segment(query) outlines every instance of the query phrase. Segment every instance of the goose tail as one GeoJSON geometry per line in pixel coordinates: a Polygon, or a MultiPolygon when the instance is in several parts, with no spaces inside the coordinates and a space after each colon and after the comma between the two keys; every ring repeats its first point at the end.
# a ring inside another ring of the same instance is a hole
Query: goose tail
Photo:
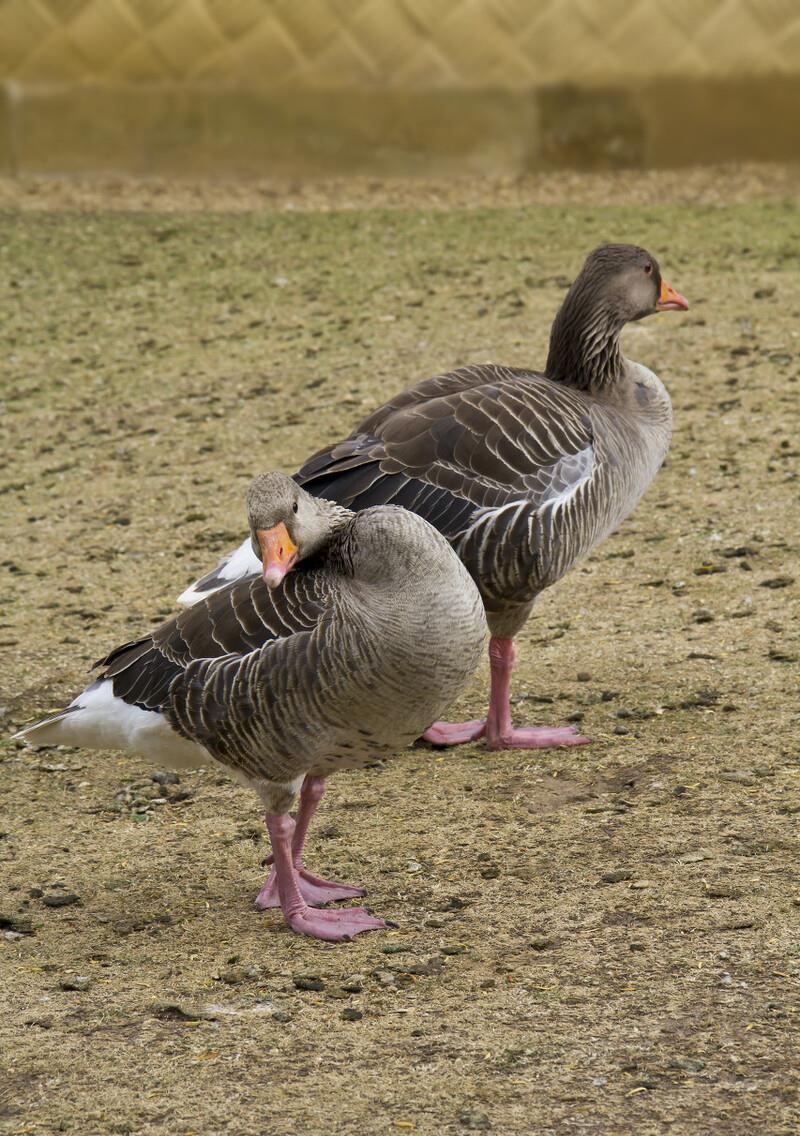
{"type": "Polygon", "coordinates": [[[12,736],[12,740],[23,740],[34,746],[68,744],[64,722],[67,717],[80,709],[77,705],[71,705],[65,708],[23,728],[12,736]]]}
{"type": "Polygon", "coordinates": [[[173,768],[194,768],[207,762],[209,756],[203,747],[177,733],[163,713],[126,702],[114,693],[112,678],[101,678],[89,686],[65,709],[23,728],[14,737],[35,745],[59,745],[78,746],[89,749],[108,749],[140,754],[149,759],[173,768]]]}

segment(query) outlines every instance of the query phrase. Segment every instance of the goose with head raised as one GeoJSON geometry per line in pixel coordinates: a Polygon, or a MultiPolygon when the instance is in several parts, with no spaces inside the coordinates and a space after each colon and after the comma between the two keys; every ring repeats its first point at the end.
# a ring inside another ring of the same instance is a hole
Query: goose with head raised
{"type": "MultiPolygon", "coordinates": [[[[424,735],[434,743],[448,744],[482,737],[492,749],[586,743],[573,728],[514,728],[510,714],[510,685],[515,636],[527,620],[538,593],[560,579],[631,512],[655,476],[667,453],[671,432],[671,403],[665,387],[652,370],[623,356],[618,341],[626,323],[663,311],[688,309],[688,301],[663,281],[657,260],[642,247],[610,243],[590,252],[554,320],[544,373],[492,364],[470,366],[421,382],[373,411],[345,440],[315,453],[294,477],[310,492],[356,510],[387,502],[400,504],[424,517],[447,537],[480,588],[490,627],[491,694],[487,719],[463,723],[436,723],[424,735]]],[[[260,568],[247,543],[179,597],[188,604],[234,577],[260,568]]]]}
{"type": "Polygon", "coordinates": [[[361,907],[317,911],[319,905],[364,894],[361,888],[327,881],[307,871],[300,857],[310,822],[331,772],[361,766],[411,743],[458,694],[478,663],[487,631],[482,603],[473,581],[445,539],[418,515],[386,504],[357,513],[308,493],[285,475],[273,473],[255,479],[247,499],[252,549],[262,565],[260,574],[228,585],[137,641],[120,646],[101,662],[102,674],[63,711],[30,726],[17,734],[33,744],[62,744],[133,751],[170,766],[199,766],[214,758],[261,796],[273,852],[273,869],[256,902],[259,907],[280,906],[294,931],[334,941],[386,925],[361,907]],[[298,791],[301,800],[296,821],[288,813],[298,791]]]}

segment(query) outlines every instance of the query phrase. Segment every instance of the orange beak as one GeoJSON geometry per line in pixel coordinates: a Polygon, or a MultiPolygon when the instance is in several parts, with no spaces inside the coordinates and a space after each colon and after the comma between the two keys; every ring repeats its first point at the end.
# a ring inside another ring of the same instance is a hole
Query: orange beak
{"type": "Polygon", "coordinates": [[[662,279],[661,284],[660,296],[656,304],[656,311],[675,310],[689,310],[689,304],[685,297],[676,291],[671,287],[662,279]]]}
{"type": "Polygon", "coordinates": [[[281,522],[270,530],[257,530],[256,534],[262,554],[263,578],[268,587],[273,588],[279,584],[296,562],[298,549],[290,537],[285,524],[281,522]]]}

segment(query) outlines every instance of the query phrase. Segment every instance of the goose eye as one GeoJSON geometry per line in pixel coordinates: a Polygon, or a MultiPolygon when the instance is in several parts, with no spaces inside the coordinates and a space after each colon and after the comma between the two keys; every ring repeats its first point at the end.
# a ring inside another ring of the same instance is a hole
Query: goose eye
{"type": "Polygon", "coordinates": [[[296,514],[298,511],[298,506],[297,502],[295,502],[292,507],[292,511],[296,514]]]}
{"type": "Polygon", "coordinates": [[[649,275],[652,274],[653,268],[653,264],[649,262],[645,264],[644,269],[645,274],[649,275]]]}

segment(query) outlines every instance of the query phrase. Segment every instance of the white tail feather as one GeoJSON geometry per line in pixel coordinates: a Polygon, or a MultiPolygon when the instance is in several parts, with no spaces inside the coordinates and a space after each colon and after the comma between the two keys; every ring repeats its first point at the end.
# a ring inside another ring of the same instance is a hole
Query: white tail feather
{"type": "Polygon", "coordinates": [[[14,736],[35,745],[69,745],[95,749],[116,749],[140,754],[158,763],[179,768],[193,768],[208,762],[211,757],[204,748],[177,733],[163,714],[131,705],[113,694],[113,680],[103,679],[92,684],[61,713],[44,719],[21,730],[14,736]]]}

